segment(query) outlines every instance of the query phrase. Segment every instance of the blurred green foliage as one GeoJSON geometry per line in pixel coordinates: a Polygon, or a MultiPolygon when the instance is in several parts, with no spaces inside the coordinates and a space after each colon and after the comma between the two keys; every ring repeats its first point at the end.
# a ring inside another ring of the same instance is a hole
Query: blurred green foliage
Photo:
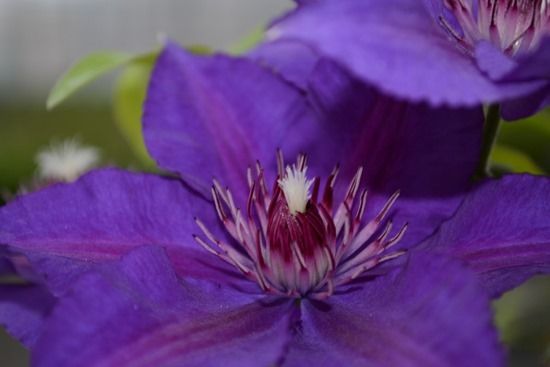
{"type": "Polygon", "coordinates": [[[97,52],[89,55],[76,62],[65,74],[61,76],[53,88],[46,102],[47,108],[51,109],[58,105],[75,92],[99,77],[112,70],[129,62],[134,56],[130,54],[117,52],[97,52]]]}
{"type": "Polygon", "coordinates": [[[245,37],[229,47],[228,46],[227,53],[235,55],[239,55],[243,54],[254,47],[256,45],[260,43],[264,38],[265,34],[264,27],[258,27],[245,37]]]}
{"type": "Polygon", "coordinates": [[[514,152],[522,156],[519,160],[502,151],[497,153],[494,158],[494,162],[500,165],[509,165],[513,172],[526,172],[538,174],[543,173],[550,173],[550,111],[546,110],[532,117],[516,122],[503,122],[498,141],[499,146],[509,152],[514,152]]]}
{"type": "Polygon", "coordinates": [[[2,141],[0,145],[0,190],[14,192],[18,187],[32,179],[36,168],[34,158],[37,152],[53,142],[77,136],[84,144],[100,147],[103,164],[140,169],[146,168],[132,153],[126,141],[117,128],[113,121],[111,107],[107,105],[86,104],[81,101],[76,102],[64,105],[53,111],[47,112],[43,106],[30,105],[0,105],[0,134],[2,141]]]}
{"type": "Polygon", "coordinates": [[[509,347],[510,366],[550,366],[550,319],[548,312],[550,305],[550,278],[541,276],[533,279],[527,283],[507,293],[500,299],[493,303],[495,312],[495,322],[500,332],[501,339],[509,347]]]}
{"type": "Polygon", "coordinates": [[[143,111],[143,104],[146,94],[146,90],[152,68],[158,54],[159,53],[155,52],[135,59],[125,67],[122,73],[119,77],[115,86],[113,105],[114,118],[118,127],[127,140],[137,157],[148,167],[155,167],[155,163],[150,157],[146,149],[141,128],[141,118],[143,111]]]}
{"type": "Polygon", "coordinates": [[[538,174],[543,174],[544,172],[527,154],[517,149],[509,147],[503,144],[497,145],[493,148],[491,163],[492,161],[493,171],[499,171],[503,173],[510,172],[516,172],[538,174]]]}

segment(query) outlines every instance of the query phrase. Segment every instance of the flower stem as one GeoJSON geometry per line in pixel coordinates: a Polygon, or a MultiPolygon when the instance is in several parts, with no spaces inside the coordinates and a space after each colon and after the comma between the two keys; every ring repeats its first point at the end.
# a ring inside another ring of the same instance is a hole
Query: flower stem
{"type": "Polygon", "coordinates": [[[490,169],[490,157],[498,135],[500,124],[500,107],[497,103],[489,106],[486,114],[480,158],[476,172],[475,178],[480,179],[493,176],[490,169]]]}

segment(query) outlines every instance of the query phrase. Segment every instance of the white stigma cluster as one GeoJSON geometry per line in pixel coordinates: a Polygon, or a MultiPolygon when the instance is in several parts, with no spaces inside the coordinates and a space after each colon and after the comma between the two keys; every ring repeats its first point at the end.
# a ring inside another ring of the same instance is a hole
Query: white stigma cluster
{"type": "Polygon", "coordinates": [[[306,175],[307,167],[299,170],[296,165],[286,166],[286,174],[284,178],[278,180],[278,184],[283,192],[289,209],[291,214],[304,213],[306,209],[307,203],[310,198],[310,189],[314,180],[308,180],[306,175]]]}

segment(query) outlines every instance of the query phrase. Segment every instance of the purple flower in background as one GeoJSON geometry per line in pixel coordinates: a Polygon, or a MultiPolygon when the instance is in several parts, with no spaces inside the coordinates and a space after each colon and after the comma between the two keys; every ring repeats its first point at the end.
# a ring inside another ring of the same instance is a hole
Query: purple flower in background
{"type": "Polygon", "coordinates": [[[337,61],[363,80],[392,95],[415,101],[426,101],[432,105],[464,106],[485,103],[502,103],[502,114],[505,119],[515,119],[529,115],[548,104],[550,92],[548,58],[550,54],[550,8],[547,0],[422,0],[320,0],[301,2],[297,9],[273,25],[270,35],[275,39],[298,40],[308,44],[321,53],[337,61]]]}
{"type": "Polygon", "coordinates": [[[548,179],[522,175],[487,181],[472,189],[470,179],[477,162],[482,116],[480,109],[436,109],[397,101],[371,90],[325,59],[313,63],[301,90],[251,60],[218,55],[201,57],[191,55],[169,43],[156,61],[145,105],[144,134],[148,148],[161,167],[177,172],[184,180],[108,169],[93,171],[72,184],[59,184],[20,198],[0,209],[0,242],[26,255],[37,276],[58,300],[49,317],[24,324],[22,314],[29,309],[14,300],[0,303],[0,322],[34,337],[27,341],[35,366],[242,366],[363,365],[383,366],[502,365],[503,357],[491,319],[488,295],[497,296],[535,274],[550,271],[550,229],[546,222],[550,193],[548,179]]]}

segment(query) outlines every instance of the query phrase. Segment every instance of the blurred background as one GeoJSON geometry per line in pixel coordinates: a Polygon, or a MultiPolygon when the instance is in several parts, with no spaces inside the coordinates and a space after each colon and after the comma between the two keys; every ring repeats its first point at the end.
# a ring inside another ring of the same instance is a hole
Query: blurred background
{"type": "Polygon", "coordinates": [[[31,177],[34,170],[34,156],[37,150],[52,141],[59,141],[64,137],[78,135],[83,143],[99,146],[105,160],[111,163],[139,166],[113,124],[111,104],[113,93],[114,74],[92,84],[52,111],[47,113],[45,107],[46,97],[58,78],[74,63],[89,53],[101,50],[113,50],[134,53],[148,52],[159,47],[158,38],[169,37],[185,45],[206,45],[213,49],[228,49],[255,30],[264,25],[273,17],[292,6],[292,0],[0,0],[0,187],[14,190],[22,179],[31,177]]]}
{"type": "MultiPolygon", "coordinates": [[[[158,39],[167,36],[185,45],[201,45],[220,50],[237,50],[243,41],[284,10],[293,7],[291,0],[0,0],[0,192],[5,197],[32,181],[36,174],[35,154],[52,143],[76,136],[82,144],[96,146],[100,151],[102,163],[143,170],[155,169],[143,157],[138,137],[132,137],[126,127],[139,117],[139,111],[128,110],[126,102],[139,100],[143,92],[143,76],[148,73],[149,61],[100,78],[49,112],[45,107],[48,94],[59,77],[77,61],[89,53],[104,49],[144,54],[159,47],[158,39]]],[[[494,304],[497,315],[495,320],[509,349],[511,366],[550,366],[550,280],[546,277],[539,277],[505,296],[494,304]]],[[[493,157],[493,162],[500,172],[514,171],[541,174],[550,173],[550,114],[544,112],[520,124],[506,124],[502,129],[498,147],[493,157]]],[[[26,351],[0,330],[0,366],[25,366],[29,363],[26,351]]]]}

